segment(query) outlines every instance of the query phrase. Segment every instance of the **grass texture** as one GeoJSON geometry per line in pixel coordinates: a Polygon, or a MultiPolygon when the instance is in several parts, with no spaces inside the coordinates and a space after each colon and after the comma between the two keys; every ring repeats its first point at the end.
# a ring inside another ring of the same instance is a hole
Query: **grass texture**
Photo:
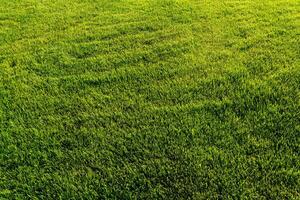
{"type": "Polygon", "coordinates": [[[300,199],[300,11],[300,2],[296,0],[74,0],[0,0],[0,199],[195,199],[300,199]]]}

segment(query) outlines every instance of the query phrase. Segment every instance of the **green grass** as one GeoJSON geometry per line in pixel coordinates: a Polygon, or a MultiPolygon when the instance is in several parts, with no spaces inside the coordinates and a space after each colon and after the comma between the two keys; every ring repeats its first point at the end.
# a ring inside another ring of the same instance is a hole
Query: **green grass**
{"type": "Polygon", "coordinates": [[[267,199],[300,199],[300,1],[294,0],[98,0],[0,0],[0,199],[267,199]]]}

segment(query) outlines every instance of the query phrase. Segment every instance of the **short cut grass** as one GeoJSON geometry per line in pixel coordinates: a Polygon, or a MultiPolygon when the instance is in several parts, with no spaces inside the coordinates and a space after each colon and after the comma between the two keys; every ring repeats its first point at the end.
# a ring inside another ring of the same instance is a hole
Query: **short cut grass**
{"type": "Polygon", "coordinates": [[[299,0],[89,0],[0,0],[0,199],[253,199],[300,199],[300,29],[299,0]]]}

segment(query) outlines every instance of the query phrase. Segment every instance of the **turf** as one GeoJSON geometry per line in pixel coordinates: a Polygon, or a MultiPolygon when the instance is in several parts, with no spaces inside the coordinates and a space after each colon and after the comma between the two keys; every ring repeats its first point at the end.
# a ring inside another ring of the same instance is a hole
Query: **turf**
{"type": "Polygon", "coordinates": [[[294,0],[76,0],[0,0],[0,199],[300,199],[300,1],[294,0]]]}

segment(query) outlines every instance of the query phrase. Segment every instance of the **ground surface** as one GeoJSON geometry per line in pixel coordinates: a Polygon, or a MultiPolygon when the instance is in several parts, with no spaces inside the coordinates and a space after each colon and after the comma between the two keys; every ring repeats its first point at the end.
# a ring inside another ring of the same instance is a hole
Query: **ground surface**
{"type": "Polygon", "coordinates": [[[300,49],[299,44],[300,4],[299,0],[223,0],[55,0],[0,0],[0,199],[192,199],[300,199],[300,89],[300,49]]]}

